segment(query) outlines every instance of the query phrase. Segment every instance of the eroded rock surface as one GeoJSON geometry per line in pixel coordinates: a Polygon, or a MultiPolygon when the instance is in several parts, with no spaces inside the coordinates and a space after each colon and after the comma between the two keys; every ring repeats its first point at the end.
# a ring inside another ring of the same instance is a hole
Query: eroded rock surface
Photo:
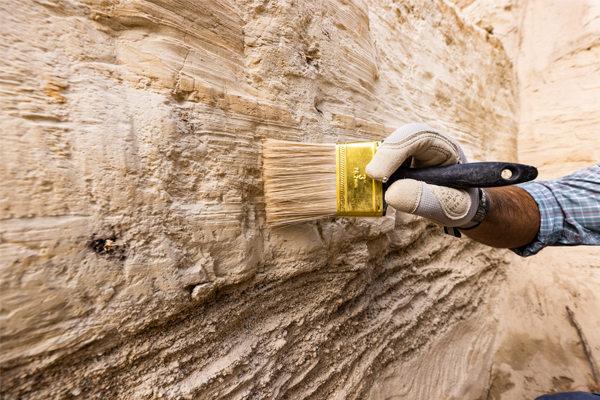
{"type": "Polygon", "coordinates": [[[575,0],[566,2],[553,0],[500,0],[456,0],[463,14],[478,25],[490,31],[501,40],[512,62],[518,86],[519,110],[519,159],[523,162],[539,167],[541,179],[553,179],[571,172],[600,162],[600,136],[597,131],[600,120],[600,4],[593,0],[575,0]]]}
{"type": "MultiPolygon", "coordinates": [[[[534,164],[540,169],[540,179],[551,179],[569,174],[578,169],[600,162],[600,136],[597,129],[600,116],[600,81],[599,77],[600,9],[597,2],[585,0],[568,1],[458,0],[457,4],[468,18],[500,39],[514,64],[520,104],[519,157],[521,162],[534,164]]],[[[597,289],[600,285],[600,248],[596,247],[546,248],[533,258],[510,261],[506,281],[499,296],[498,306],[499,320],[489,397],[495,399],[534,398],[541,394],[577,390],[598,390],[577,332],[568,319],[565,306],[572,309],[596,359],[600,353],[600,300],[597,289]]]]}
{"type": "Polygon", "coordinates": [[[459,139],[471,160],[517,160],[517,108],[511,64],[498,39],[467,21],[445,1],[203,1],[4,1],[2,4],[2,124],[1,275],[2,393],[5,398],[358,398],[395,395],[402,382],[417,381],[432,367],[431,349],[446,349],[438,360],[454,360],[422,394],[475,399],[490,387],[489,373],[496,330],[490,302],[503,279],[507,253],[443,235],[439,227],[401,213],[378,220],[327,220],[280,229],[266,228],[261,173],[261,141],[266,138],[306,141],[335,141],[383,138],[403,123],[416,120],[431,124],[459,139]],[[415,368],[401,370],[401,379],[380,380],[384,372],[415,364],[415,368]]]}

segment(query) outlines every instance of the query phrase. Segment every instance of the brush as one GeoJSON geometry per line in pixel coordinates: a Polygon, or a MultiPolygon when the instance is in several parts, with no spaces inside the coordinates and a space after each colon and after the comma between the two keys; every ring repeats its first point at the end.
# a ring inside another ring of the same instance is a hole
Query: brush
{"type": "Polygon", "coordinates": [[[458,188],[473,187],[495,187],[511,185],[535,179],[537,175],[537,168],[527,165],[503,162],[480,162],[439,167],[417,168],[400,167],[385,183],[371,179],[365,172],[365,167],[371,160],[382,141],[376,141],[337,143],[303,143],[268,139],[263,142],[263,169],[267,222],[271,226],[295,224],[326,217],[342,216],[357,217],[380,217],[384,215],[387,207],[385,200],[385,191],[391,184],[400,179],[413,179],[436,185],[458,188]]]}

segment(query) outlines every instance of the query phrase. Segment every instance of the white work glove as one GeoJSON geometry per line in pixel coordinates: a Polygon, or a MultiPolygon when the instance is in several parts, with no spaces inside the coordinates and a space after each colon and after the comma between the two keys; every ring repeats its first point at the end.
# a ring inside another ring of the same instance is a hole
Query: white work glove
{"type": "MultiPolygon", "coordinates": [[[[427,125],[415,123],[411,123],[403,126],[390,135],[378,149],[373,159],[366,167],[366,172],[371,178],[385,182],[405,161],[412,162],[409,166],[414,168],[451,165],[468,162],[458,143],[454,140],[427,125]]],[[[385,193],[385,201],[396,210],[421,216],[434,220],[448,227],[459,227],[469,224],[477,212],[479,201],[479,188],[457,189],[434,185],[410,179],[403,179],[392,184],[385,193]]]]}

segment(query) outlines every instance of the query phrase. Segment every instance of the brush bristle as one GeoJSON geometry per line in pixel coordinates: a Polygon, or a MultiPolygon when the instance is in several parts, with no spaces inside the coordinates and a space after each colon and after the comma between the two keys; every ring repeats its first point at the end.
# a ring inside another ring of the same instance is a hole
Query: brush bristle
{"type": "Polygon", "coordinates": [[[304,222],[324,217],[337,215],[336,168],[336,143],[302,143],[268,139],[263,143],[265,197],[267,222],[270,225],[284,225],[304,222]]]}

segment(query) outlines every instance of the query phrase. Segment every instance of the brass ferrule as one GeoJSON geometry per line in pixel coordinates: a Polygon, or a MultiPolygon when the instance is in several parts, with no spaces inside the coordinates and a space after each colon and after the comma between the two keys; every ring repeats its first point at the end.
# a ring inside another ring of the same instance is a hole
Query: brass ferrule
{"type": "Polygon", "coordinates": [[[371,161],[381,142],[376,140],[375,141],[361,142],[340,143],[336,145],[337,211],[337,216],[370,217],[383,217],[383,190],[381,182],[371,179],[365,172],[366,165],[371,161]]]}

